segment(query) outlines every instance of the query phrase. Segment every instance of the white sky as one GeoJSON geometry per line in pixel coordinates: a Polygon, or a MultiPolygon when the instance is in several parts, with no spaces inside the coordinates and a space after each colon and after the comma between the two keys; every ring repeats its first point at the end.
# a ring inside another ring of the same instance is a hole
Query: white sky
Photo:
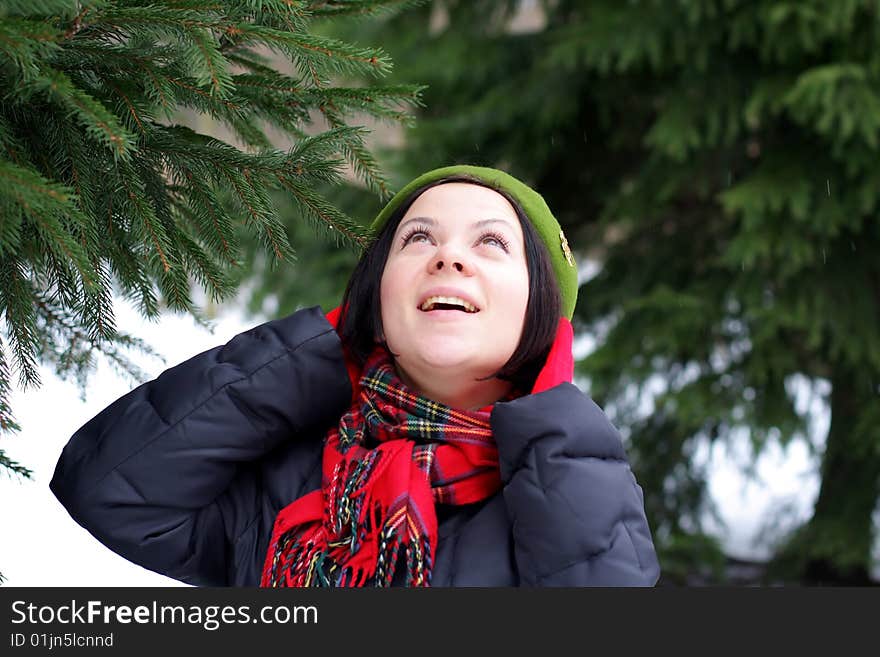
{"type": "MultiPolygon", "coordinates": [[[[86,401],[81,401],[77,385],[58,380],[47,368],[42,370],[43,387],[25,392],[16,389],[12,396],[13,411],[23,431],[0,442],[8,456],[33,470],[32,481],[0,476],[0,566],[8,586],[167,586],[182,584],[137,566],[116,555],[76,524],[47,488],[60,452],[72,434],[102,409],[135,386],[102,362],[90,381],[86,401]]],[[[742,474],[740,465],[749,462],[749,448],[743,440],[729,449],[719,444],[698,454],[708,464],[710,492],[729,530],[715,529],[731,555],[763,558],[767,551],[753,545],[754,537],[771,512],[790,505],[798,519],[807,518],[818,491],[815,459],[802,441],[794,442],[785,451],[776,445],[766,450],[756,465],[757,480],[749,482],[742,474]]],[[[125,302],[117,299],[117,326],[143,339],[166,358],[165,363],[152,359],[136,359],[151,378],[189,357],[223,343],[259,322],[244,320],[240,312],[227,308],[216,322],[213,334],[185,316],[166,315],[156,324],[147,323],[125,302]]],[[[824,435],[828,422],[818,422],[817,435],[824,435]]]]}

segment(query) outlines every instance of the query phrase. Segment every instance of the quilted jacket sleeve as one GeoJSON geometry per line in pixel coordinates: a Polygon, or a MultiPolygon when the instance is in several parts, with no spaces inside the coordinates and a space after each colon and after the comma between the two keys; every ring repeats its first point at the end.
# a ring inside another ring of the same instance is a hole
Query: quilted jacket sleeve
{"type": "Polygon", "coordinates": [[[126,558],[149,569],[192,584],[227,585],[232,544],[258,515],[263,494],[257,462],[275,447],[337,419],[350,402],[351,390],[337,334],[317,306],[261,325],[239,335],[226,344],[192,357],[118,399],[75,433],[62,452],[49,487],[73,518],[103,543],[126,558]]]}
{"type": "Polygon", "coordinates": [[[496,405],[492,415],[492,426],[498,443],[504,496],[512,524],[515,556],[522,586],[653,586],[659,578],[659,567],[644,509],[642,490],[631,472],[620,436],[600,408],[573,384],[562,383],[546,391],[496,405]]]}

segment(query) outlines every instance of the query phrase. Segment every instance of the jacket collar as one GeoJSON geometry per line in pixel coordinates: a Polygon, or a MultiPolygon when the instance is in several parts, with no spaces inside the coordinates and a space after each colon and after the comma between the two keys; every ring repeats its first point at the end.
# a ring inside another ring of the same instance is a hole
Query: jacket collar
{"type": "MultiPolygon", "coordinates": [[[[563,382],[572,383],[574,369],[572,348],[573,344],[573,327],[567,318],[560,317],[554,342],[544,365],[536,378],[535,383],[530,393],[534,394],[548,390],[563,382]]],[[[353,400],[357,398],[359,393],[360,368],[345,353],[345,361],[353,393],[353,400]]],[[[326,314],[327,320],[336,330],[341,310],[341,306],[335,308],[326,314]]],[[[485,409],[491,410],[491,406],[485,409]]]]}

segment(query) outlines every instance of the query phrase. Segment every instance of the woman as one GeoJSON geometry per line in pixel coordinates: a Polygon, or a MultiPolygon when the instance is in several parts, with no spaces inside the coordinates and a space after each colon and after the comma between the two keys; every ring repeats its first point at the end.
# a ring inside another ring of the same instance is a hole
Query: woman
{"type": "Polygon", "coordinates": [[[75,520],[110,548],[142,566],[192,584],[262,586],[523,586],[654,585],[660,575],[640,490],[630,470],[619,435],[599,408],[572,384],[572,316],[577,294],[577,269],[561,229],[541,197],[515,178],[494,169],[454,166],[427,172],[400,190],[372,224],[376,238],[354,270],[340,307],[326,315],[316,306],[258,326],[167,371],[119,399],[74,434],[59,461],[50,487],[75,520]]]}

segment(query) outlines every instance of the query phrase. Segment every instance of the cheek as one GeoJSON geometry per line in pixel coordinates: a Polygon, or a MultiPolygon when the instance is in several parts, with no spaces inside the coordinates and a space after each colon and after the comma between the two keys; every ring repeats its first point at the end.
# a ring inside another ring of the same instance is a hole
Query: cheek
{"type": "Polygon", "coordinates": [[[527,270],[523,269],[510,272],[509,275],[503,278],[504,283],[500,290],[500,294],[503,301],[506,313],[512,318],[524,318],[528,302],[529,292],[529,279],[527,270]]]}
{"type": "Polygon", "coordinates": [[[405,279],[393,264],[387,264],[380,281],[380,311],[381,325],[380,330],[383,335],[379,339],[387,338],[386,332],[393,329],[394,320],[400,313],[394,310],[399,305],[402,294],[406,291],[405,279]]]}
{"type": "Polygon", "coordinates": [[[398,298],[400,291],[400,277],[393,266],[386,266],[380,282],[380,301],[383,311],[388,305],[393,304],[395,299],[398,298]]]}

